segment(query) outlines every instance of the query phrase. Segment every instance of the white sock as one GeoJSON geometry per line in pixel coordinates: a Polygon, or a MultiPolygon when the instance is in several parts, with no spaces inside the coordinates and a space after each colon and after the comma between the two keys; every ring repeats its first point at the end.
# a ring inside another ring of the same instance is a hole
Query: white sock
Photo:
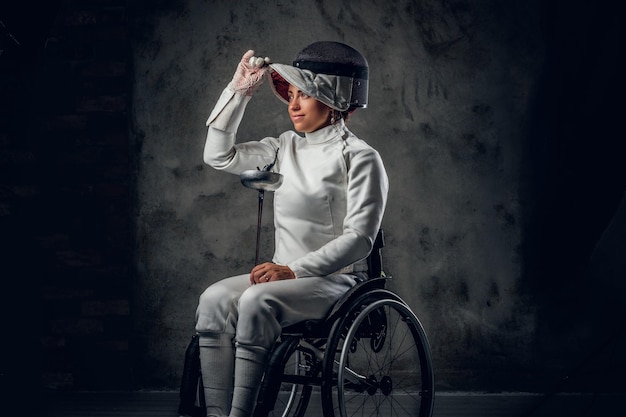
{"type": "Polygon", "coordinates": [[[253,413],[265,368],[267,356],[267,352],[264,348],[247,346],[237,345],[235,363],[235,376],[233,397],[230,417],[251,417],[253,413]]]}
{"type": "Polygon", "coordinates": [[[233,341],[234,335],[223,333],[204,333],[199,336],[200,357],[202,377],[207,414],[207,417],[223,417],[228,416],[232,399],[234,363],[234,346],[233,341]]]}

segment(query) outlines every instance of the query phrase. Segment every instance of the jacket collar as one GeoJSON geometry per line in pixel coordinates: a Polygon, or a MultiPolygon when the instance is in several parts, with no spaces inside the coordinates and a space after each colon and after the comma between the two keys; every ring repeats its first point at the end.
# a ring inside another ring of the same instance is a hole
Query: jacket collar
{"type": "Polygon", "coordinates": [[[338,137],[342,137],[345,129],[344,119],[341,119],[333,124],[309,133],[305,133],[305,137],[307,141],[312,144],[328,142],[338,137]]]}

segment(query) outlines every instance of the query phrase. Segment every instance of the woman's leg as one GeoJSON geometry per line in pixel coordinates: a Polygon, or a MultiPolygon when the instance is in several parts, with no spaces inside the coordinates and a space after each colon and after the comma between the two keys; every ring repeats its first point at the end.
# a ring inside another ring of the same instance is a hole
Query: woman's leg
{"type": "Polygon", "coordinates": [[[226,333],[202,333],[199,339],[201,371],[204,393],[203,391],[206,407],[206,417],[221,417],[228,416],[232,399],[234,357],[233,336],[226,333]]]}
{"type": "Polygon", "coordinates": [[[269,351],[260,347],[241,345],[237,344],[235,358],[234,383],[234,388],[232,400],[232,405],[229,417],[251,417],[253,413],[266,364],[269,351]]]}
{"type": "Polygon", "coordinates": [[[267,358],[281,332],[283,327],[308,319],[322,319],[342,295],[355,284],[354,277],[345,274],[318,278],[314,277],[258,284],[247,288],[239,299],[239,309],[236,332],[235,379],[230,417],[250,417],[254,409],[267,358]]]}
{"type": "Polygon", "coordinates": [[[236,339],[237,345],[256,346],[271,350],[276,340],[284,327],[306,320],[323,319],[341,296],[356,283],[354,275],[348,274],[339,274],[322,277],[311,277],[265,283],[251,286],[242,293],[239,299],[238,314],[236,330],[236,339]]]}
{"type": "Polygon", "coordinates": [[[196,330],[199,334],[200,358],[205,401],[207,410],[207,416],[214,417],[227,417],[230,411],[232,396],[235,349],[234,344],[234,336],[238,314],[237,305],[241,293],[250,286],[248,275],[244,275],[225,279],[214,284],[201,295],[196,314],[196,330]]]}

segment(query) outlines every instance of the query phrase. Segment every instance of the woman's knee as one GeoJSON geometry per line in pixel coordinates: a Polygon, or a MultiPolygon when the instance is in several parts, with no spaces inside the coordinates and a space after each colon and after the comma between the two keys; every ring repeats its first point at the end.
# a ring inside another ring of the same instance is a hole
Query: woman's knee
{"type": "Polygon", "coordinates": [[[269,349],[274,343],[280,334],[281,330],[280,318],[281,308],[274,298],[272,294],[264,291],[261,287],[268,284],[261,284],[252,287],[244,292],[240,298],[238,310],[239,317],[236,332],[236,338],[239,343],[246,345],[259,346],[269,349]]]}
{"type": "Polygon", "coordinates": [[[221,299],[229,296],[230,290],[219,282],[217,282],[206,288],[204,292],[202,292],[199,298],[199,304],[201,305],[214,304],[221,299]]]}
{"type": "Polygon", "coordinates": [[[196,312],[196,330],[200,332],[227,332],[234,333],[234,323],[231,321],[236,321],[237,313],[236,308],[238,295],[227,287],[216,283],[208,288],[200,295],[198,305],[196,312]]]}
{"type": "Polygon", "coordinates": [[[238,309],[240,313],[247,314],[264,314],[269,308],[268,298],[272,297],[261,287],[266,283],[252,286],[242,293],[238,301],[238,309]]]}

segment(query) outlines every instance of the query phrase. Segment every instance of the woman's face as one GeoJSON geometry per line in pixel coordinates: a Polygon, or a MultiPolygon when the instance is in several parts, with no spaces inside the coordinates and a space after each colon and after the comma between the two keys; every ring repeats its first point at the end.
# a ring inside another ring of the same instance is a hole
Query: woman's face
{"type": "Polygon", "coordinates": [[[295,87],[290,85],[288,92],[288,112],[296,130],[300,132],[307,133],[313,132],[330,124],[330,114],[331,108],[302,92],[295,87]]]}

